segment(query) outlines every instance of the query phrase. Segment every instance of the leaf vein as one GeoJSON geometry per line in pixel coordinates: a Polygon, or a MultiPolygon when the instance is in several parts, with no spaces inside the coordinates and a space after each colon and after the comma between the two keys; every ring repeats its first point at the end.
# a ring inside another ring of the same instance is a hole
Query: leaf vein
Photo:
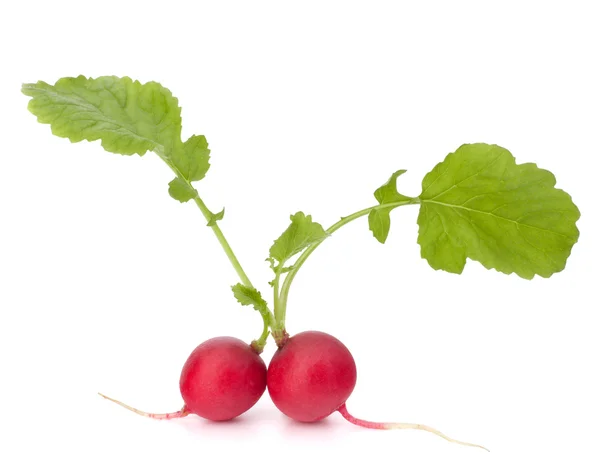
{"type": "Polygon", "coordinates": [[[570,238],[570,236],[554,231],[525,223],[521,223],[515,220],[509,218],[503,217],[493,213],[480,210],[478,210],[460,205],[454,205],[446,203],[435,201],[432,199],[430,200],[422,200],[422,203],[432,203],[452,208],[456,208],[477,213],[494,217],[504,221],[507,221],[521,226],[546,232],[559,236],[566,238],[570,238]]]}

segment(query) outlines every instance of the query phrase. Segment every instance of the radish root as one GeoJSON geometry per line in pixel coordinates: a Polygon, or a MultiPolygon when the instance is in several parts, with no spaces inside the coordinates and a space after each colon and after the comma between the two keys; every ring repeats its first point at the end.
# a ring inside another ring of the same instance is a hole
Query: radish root
{"type": "Polygon", "coordinates": [[[145,412],[132,407],[124,403],[109,397],[101,393],[98,393],[101,397],[112,402],[117,404],[139,415],[153,419],[160,420],[169,420],[178,418],[182,418],[188,416],[191,412],[184,406],[180,411],[169,413],[160,414],[152,413],[145,412]]]}
{"type": "Polygon", "coordinates": [[[450,442],[466,446],[480,448],[489,452],[489,449],[476,444],[460,441],[449,437],[434,428],[422,424],[406,423],[380,423],[363,420],[352,416],[348,411],[344,403],[337,411],[349,422],[358,426],[371,429],[385,430],[406,429],[410,429],[421,430],[432,433],[450,442]]]}

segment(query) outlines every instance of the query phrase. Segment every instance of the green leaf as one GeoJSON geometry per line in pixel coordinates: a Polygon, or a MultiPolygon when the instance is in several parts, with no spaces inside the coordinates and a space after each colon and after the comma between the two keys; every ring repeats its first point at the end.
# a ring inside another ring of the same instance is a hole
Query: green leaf
{"type": "Polygon", "coordinates": [[[255,310],[256,310],[262,313],[268,313],[268,305],[262,297],[260,292],[254,288],[248,287],[240,283],[233,286],[232,287],[233,294],[239,303],[245,306],[253,306],[255,310]]]}
{"type": "Polygon", "coordinates": [[[212,226],[216,225],[217,221],[222,220],[224,216],[225,210],[226,209],[224,209],[219,212],[215,214],[216,213],[211,213],[211,215],[210,219],[207,224],[207,226],[212,226]]]}
{"type": "MultiPolygon", "coordinates": [[[[391,224],[390,217],[390,213],[395,206],[383,208],[376,208],[371,211],[368,216],[369,228],[377,240],[383,244],[386,240],[388,236],[391,224]]],[[[411,198],[400,194],[397,190],[397,178],[406,172],[406,170],[398,170],[392,174],[389,180],[375,191],[374,195],[378,202],[382,205],[397,203],[411,202],[411,198]]]]}
{"type": "Polygon", "coordinates": [[[177,177],[169,183],[169,193],[171,197],[183,203],[188,201],[192,199],[198,195],[196,190],[191,187],[187,182],[178,177],[177,177]]]}
{"type": "Polygon", "coordinates": [[[394,172],[388,181],[383,185],[376,190],[374,194],[375,197],[380,204],[386,204],[390,203],[406,201],[410,201],[411,198],[400,194],[397,190],[397,178],[406,172],[406,170],[399,170],[394,172]]]}
{"type": "Polygon", "coordinates": [[[69,138],[72,142],[101,140],[102,146],[109,152],[127,155],[137,154],[142,155],[149,151],[160,151],[166,147],[175,147],[180,142],[181,118],[177,100],[168,89],[155,82],[141,83],[126,77],[105,76],[93,79],[80,76],[76,78],[62,78],[53,85],[40,81],[34,84],[24,84],[21,91],[26,95],[32,97],[27,108],[38,117],[38,122],[50,124],[52,132],[57,136],[69,138]]]}
{"type": "Polygon", "coordinates": [[[193,135],[185,143],[176,145],[172,150],[169,158],[182,176],[189,181],[198,181],[204,178],[210,166],[209,161],[210,152],[206,138],[202,136],[193,135]]]}
{"type": "Polygon", "coordinates": [[[369,228],[372,232],[374,237],[382,244],[386,242],[389,232],[391,223],[390,216],[390,212],[393,208],[386,208],[382,209],[374,209],[369,212],[368,218],[369,228]]]}
{"type": "Polygon", "coordinates": [[[34,84],[24,84],[21,91],[32,98],[27,107],[43,123],[49,123],[55,135],[68,138],[73,142],[101,140],[102,145],[107,151],[126,155],[137,154],[142,155],[149,151],[155,151],[179,176],[169,184],[169,194],[178,201],[185,202],[197,196],[197,192],[186,183],[201,180],[209,169],[209,159],[210,151],[205,137],[194,135],[185,142],[181,142],[181,117],[177,99],[166,88],[155,82],[142,84],[127,77],[106,76],[93,79],[80,76],[76,78],[61,78],[54,86],[41,81],[34,84]]]}
{"type": "Polygon", "coordinates": [[[468,144],[451,153],[424,178],[420,198],[421,205],[418,221],[419,229],[418,242],[421,247],[421,254],[433,268],[461,274],[467,258],[480,262],[488,269],[492,268],[507,274],[514,273],[526,279],[536,276],[547,277],[564,269],[573,245],[577,242],[579,234],[576,224],[581,214],[567,193],[554,187],[556,182],[553,174],[530,163],[517,165],[510,152],[496,145],[468,144]]]}
{"type": "Polygon", "coordinates": [[[270,249],[270,257],[281,264],[313,243],[321,241],[328,235],[320,224],[312,221],[311,215],[306,215],[302,212],[298,212],[290,217],[292,223],[274,243],[270,249]]]}

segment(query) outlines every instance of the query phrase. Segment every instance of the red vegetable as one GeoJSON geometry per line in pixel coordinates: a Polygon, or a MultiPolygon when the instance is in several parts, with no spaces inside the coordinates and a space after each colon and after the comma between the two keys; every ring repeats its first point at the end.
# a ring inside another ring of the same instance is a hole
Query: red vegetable
{"type": "Polygon", "coordinates": [[[184,417],[192,413],[212,421],[223,421],[232,419],[246,412],[260,399],[266,388],[267,369],[263,360],[251,346],[236,338],[230,337],[216,337],[208,340],[196,347],[184,364],[180,379],[180,390],[185,404],[181,410],[173,413],[160,414],[144,412],[101,394],[105,398],[114,402],[138,414],[155,419],[171,419],[184,417]]]}
{"type": "Polygon", "coordinates": [[[227,337],[216,337],[208,340],[201,344],[193,351],[183,367],[180,379],[180,391],[188,411],[210,420],[219,421],[232,419],[247,411],[260,399],[266,388],[267,369],[263,360],[250,346],[237,338],[227,337]]]}
{"type": "Polygon", "coordinates": [[[356,367],[353,357],[345,345],[331,335],[316,331],[306,331],[289,338],[283,347],[276,351],[269,365],[267,385],[270,396],[277,408],[289,417],[298,421],[307,422],[317,421],[328,416],[343,405],[352,392],[356,383],[356,367]]]}

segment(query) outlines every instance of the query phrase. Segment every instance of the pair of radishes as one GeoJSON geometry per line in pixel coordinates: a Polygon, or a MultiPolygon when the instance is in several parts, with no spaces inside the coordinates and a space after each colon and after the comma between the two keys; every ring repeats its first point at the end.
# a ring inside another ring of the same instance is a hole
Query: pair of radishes
{"type": "Polygon", "coordinates": [[[191,354],[183,366],[180,379],[180,390],[185,404],[179,412],[162,414],[146,413],[106,396],[102,396],[141,415],[156,419],[170,419],[184,417],[192,413],[213,421],[231,420],[252,408],[267,389],[272,400],[279,410],[292,419],[302,422],[313,422],[321,420],[337,411],[348,421],[359,426],[374,429],[419,429],[433,433],[449,441],[470,446],[486,448],[478,445],[455,440],[430,427],[419,424],[397,423],[376,423],[358,419],[349,414],[345,404],[355,387],[357,376],[355,361],[351,353],[343,343],[331,335],[316,331],[305,331],[284,340],[268,366],[253,347],[234,337],[220,337],[209,339],[198,346],[191,354]]]}
{"type": "Polygon", "coordinates": [[[213,421],[227,421],[239,416],[254,406],[267,388],[274,403],[283,413],[293,419],[304,422],[312,422],[325,418],[343,405],[356,384],[356,368],[354,360],[347,348],[333,336],[320,332],[308,331],[287,339],[282,347],[277,350],[268,367],[253,347],[234,337],[217,337],[208,340],[196,347],[184,364],[180,379],[180,390],[185,404],[181,411],[161,415],[136,411],[144,415],[158,419],[168,419],[186,416],[191,413],[213,421]]]}
{"type": "Polygon", "coordinates": [[[165,414],[146,413],[112,400],[137,413],[157,419],[170,419],[195,414],[214,421],[230,420],[246,412],[258,401],[267,387],[275,405],[290,418],[304,422],[318,421],[337,411],[350,422],[359,426],[377,429],[420,429],[465,445],[475,445],[451,439],[433,428],[417,424],[375,423],[353,418],[344,406],[356,383],[356,365],[350,352],[339,340],[325,333],[310,331],[288,337],[285,326],[287,299],[293,279],[312,252],[337,230],[354,220],[367,217],[369,228],[379,243],[385,243],[390,230],[390,212],[401,206],[420,205],[418,220],[421,255],[435,269],[461,274],[468,258],[477,261],[487,268],[529,279],[537,275],[546,278],[563,269],[579,234],[576,223],[581,214],[568,193],[554,187],[556,180],[553,174],[530,163],[518,164],[510,152],[501,146],[478,143],[462,145],[424,176],[421,195],[410,197],[398,192],[397,179],[406,170],[398,170],[373,193],[378,203],[345,216],[327,229],[302,212],[290,216],[291,223],[269,249],[268,261],[275,276],[269,284],[273,287],[273,311],[252,284],[217,223],[224,217],[224,210],[214,214],[206,205],[193,183],[203,180],[209,168],[210,149],[204,136],[195,135],[183,140],[181,113],[178,101],[169,90],[156,82],[141,83],[126,77],[105,76],[94,78],[80,76],[63,78],[51,85],[42,81],[23,85],[22,92],[31,98],[27,108],[43,123],[50,124],[54,134],[75,142],[100,140],[107,151],[125,155],[155,153],[172,171],[175,177],[168,185],[169,196],[182,203],[194,202],[215,235],[240,280],[231,290],[240,305],[256,308],[263,320],[263,333],[250,346],[232,337],[213,338],[201,344],[191,353],[181,372],[180,389],[185,404],[179,412],[165,414]],[[269,336],[273,337],[279,347],[268,368],[260,356],[269,336]]]}

